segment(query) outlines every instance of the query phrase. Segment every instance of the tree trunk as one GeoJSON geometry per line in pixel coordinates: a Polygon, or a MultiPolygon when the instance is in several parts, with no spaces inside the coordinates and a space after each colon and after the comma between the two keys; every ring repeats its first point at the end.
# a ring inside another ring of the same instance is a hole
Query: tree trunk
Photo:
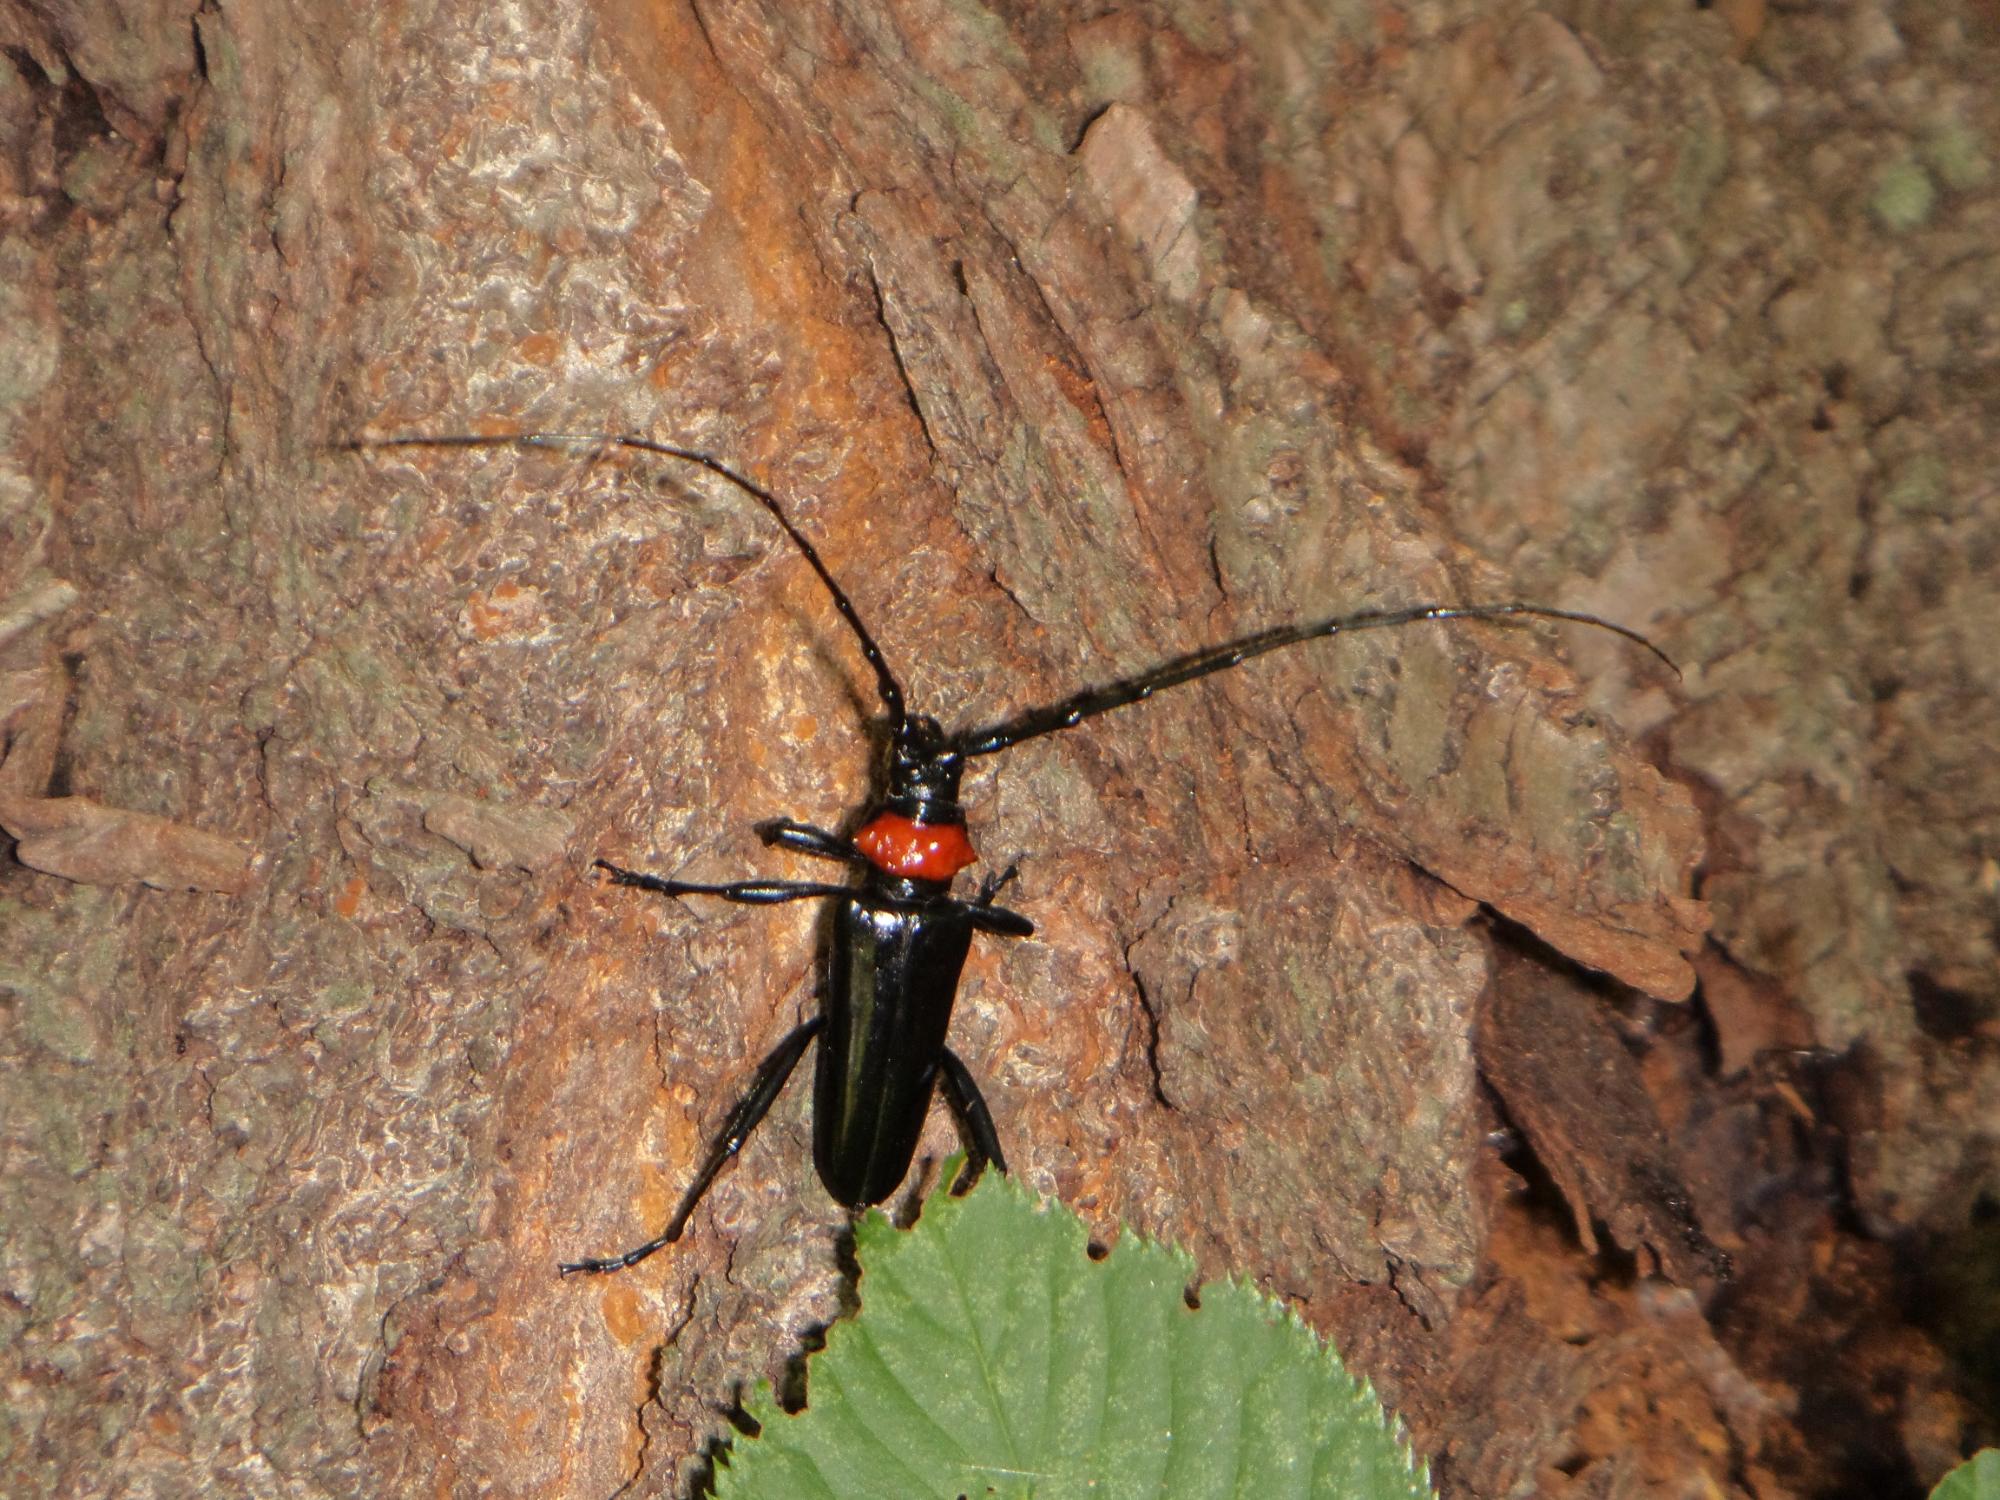
{"type": "MultiPolygon", "coordinates": [[[[921,712],[977,724],[1259,628],[1409,602],[1522,599],[1609,616],[1656,639],[1686,674],[1586,627],[1428,625],[1297,647],[976,764],[966,790],[979,846],[1037,935],[977,943],[953,1025],[1020,1177],[1096,1220],[1187,1242],[1210,1275],[1244,1274],[1345,1343],[1458,1495],[1653,1493],[1648,1475],[1705,1473],[1729,1495],[1825,1461],[1793,1428],[1753,1316],[1718,1335],[1685,1297],[1670,1317],[1591,1286],[1586,1244],[1705,1294],[1732,1250],[1755,1295],[1799,1277],[1815,1241],[1874,1250],[1848,1219],[1758,1219],[1770,1094],[1753,1056],[1807,1043],[1849,1058],[1851,1202],[1868,1234],[1953,1232],[1990,1178],[2000,1102],[1991,913],[1996,779],[1978,739],[1991,692],[1993,256],[1991,49],[1866,12],[1765,26],[1760,7],[1339,12],[1250,5],[1104,11],[822,3],[59,6],[0,0],[0,433],[7,499],[1,584],[5,969],[8,1492],[679,1494],[733,1399],[847,1305],[839,1211],[812,1180],[807,1082],[798,1080],[671,1250],[618,1277],[558,1281],[555,1264],[655,1234],[756,1061],[815,1005],[817,916],[600,888],[596,857],[694,880],[823,876],[750,832],[772,815],[838,827],[867,803],[881,741],[874,680],[816,578],[756,504],[688,465],[595,450],[345,448],[353,438],[534,431],[628,433],[700,448],[767,484],[826,558],[921,712]],[[1573,1222],[1512,1197],[1480,1068],[1573,1222]],[[1607,1020],[1653,1002],[1671,1019],[1640,1065],[1607,1020]],[[1564,1043],[1625,1081],[1561,1102],[1564,1043]],[[1504,949],[1507,982],[1476,1061],[1473,1024],[1504,949]],[[1710,1045],[1672,1020],[1700,976],[1710,1045]]],[[[940,1108],[906,1197],[954,1145],[940,1108]]],[[[1784,1201],[1821,1203],[1823,1142],[1784,1201]]],[[[1939,1373],[1907,1400],[1959,1412],[1939,1373]]]]}

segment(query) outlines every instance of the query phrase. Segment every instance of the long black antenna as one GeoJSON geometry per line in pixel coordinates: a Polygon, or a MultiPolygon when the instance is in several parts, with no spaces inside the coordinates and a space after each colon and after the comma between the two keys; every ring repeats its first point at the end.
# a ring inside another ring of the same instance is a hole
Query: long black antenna
{"type": "Polygon", "coordinates": [[[452,434],[348,439],[333,446],[346,451],[418,447],[463,448],[525,447],[530,448],[619,447],[671,458],[706,469],[752,496],[771,514],[826,586],[838,612],[851,628],[878,680],[878,692],[890,719],[892,734],[901,730],[907,719],[903,692],[884,655],[848,597],[809,540],[790,519],[774,495],[717,458],[700,451],[650,439],[618,434],[532,432],[508,435],[452,434]]]}
{"type": "Polygon", "coordinates": [[[952,744],[964,757],[981,756],[1073,726],[1087,719],[1148,698],[1158,692],[1233,667],[1262,654],[1312,639],[1428,621],[1524,617],[1573,622],[1603,629],[1639,644],[1680,675],[1678,667],[1658,646],[1635,630],[1589,614],[1516,602],[1471,605],[1424,604],[1395,609],[1362,611],[1306,624],[1273,628],[1186,655],[1132,678],[1079,692],[1059,702],[1025,711],[1013,719],[954,735],[952,744]]]}

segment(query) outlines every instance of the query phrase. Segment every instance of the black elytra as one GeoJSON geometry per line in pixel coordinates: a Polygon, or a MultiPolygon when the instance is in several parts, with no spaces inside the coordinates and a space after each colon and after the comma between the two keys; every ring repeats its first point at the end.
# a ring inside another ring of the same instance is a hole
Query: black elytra
{"type": "Polygon", "coordinates": [[[1590,614],[1524,603],[1430,604],[1359,611],[1304,624],[1276,627],[1172,659],[1152,669],[983,726],[948,734],[932,717],[908,712],[900,683],[844,590],[773,493],[703,451],[636,436],[534,432],[354,439],[339,446],[351,450],[420,447],[633,450],[701,468],[725,480],[764,507],[819,578],[875,674],[889,729],[886,796],[851,838],[786,818],[757,825],[765,845],[849,865],[860,873],[856,884],[761,880],[699,885],[596,862],[613,883],[673,897],[704,896],[751,906],[823,898],[836,903],[822,1012],[790,1032],[760,1065],[748,1090],[732,1109],[662,1233],[622,1254],[564,1263],[563,1275],[625,1270],[679,1239],[697,1204],[767,1113],[812,1042],[819,1041],[813,1100],[814,1165],[829,1195],[848,1208],[878,1203],[893,1193],[908,1171],[934,1092],[941,1083],[968,1147],[968,1178],[985,1162],[1007,1170],[992,1118],[970,1073],[946,1042],[956,990],[974,931],[1025,937],[1035,930],[1028,918],[993,903],[1015,871],[987,878],[969,900],[952,895],[954,877],[975,860],[958,797],[965,761],[1041,737],[1288,646],[1347,633],[1453,620],[1534,619],[1571,622],[1605,630],[1640,645],[1677,672],[1670,658],[1638,631],[1590,614]]]}

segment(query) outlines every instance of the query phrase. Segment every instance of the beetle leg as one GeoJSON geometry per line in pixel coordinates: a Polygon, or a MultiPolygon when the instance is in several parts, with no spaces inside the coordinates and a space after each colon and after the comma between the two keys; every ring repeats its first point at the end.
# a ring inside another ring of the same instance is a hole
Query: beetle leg
{"type": "Polygon", "coordinates": [[[998,892],[1017,877],[1020,865],[1018,859],[997,875],[989,873],[982,881],[979,891],[971,901],[959,903],[977,929],[1005,936],[1031,936],[1035,930],[1031,921],[1020,913],[991,904],[998,892]]]}
{"type": "Polygon", "coordinates": [[[1017,859],[1011,862],[1004,871],[996,875],[989,872],[983,879],[979,891],[971,904],[981,907],[990,906],[993,899],[1001,889],[1017,878],[1021,862],[1017,859]]]}
{"type": "MultiPolygon", "coordinates": [[[[679,1239],[690,1216],[721,1170],[739,1151],[772,1106],[809,1045],[823,1027],[824,1017],[815,1017],[793,1030],[762,1062],[748,1092],[735,1105],[669,1223],[659,1236],[619,1256],[586,1259],[559,1265],[560,1275],[607,1273],[628,1268],[679,1239]]],[[[990,1118],[985,1128],[991,1133],[990,1118]]]]}
{"type": "Polygon", "coordinates": [[[943,1051],[941,1073],[945,1094],[958,1120],[968,1159],[953,1192],[963,1192],[975,1180],[983,1166],[989,1163],[1004,1175],[1008,1170],[992,1118],[974,1079],[961,1060],[948,1048],[943,1051]]]}
{"type": "Polygon", "coordinates": [[[606,871],[614,885],[643,889],[670,896],[708,895],[739,904],[764,905],[818,897],[846,897],[854,894],[851,887],[819,883],[770,880],[755,880],[718,884],[684,882],[627,870],[600,859],[594,862],[594,867],[606,871]]]}
{"type": "Polygon", "coordinates": [[[755,830],[766,846],[783,848],[794,852],[856,864],[868,864],[866,857],[849,839],[813,825],[786,818],[765,820],[755,825],[755,830]]]}
{"type": "Polygon", "coordinates": [[[1024,937],[1033,935],[1035,928],[1030,919],[1015,911],[975,901],[959,904],[976,929],[1004,936],[1024,937]]]}

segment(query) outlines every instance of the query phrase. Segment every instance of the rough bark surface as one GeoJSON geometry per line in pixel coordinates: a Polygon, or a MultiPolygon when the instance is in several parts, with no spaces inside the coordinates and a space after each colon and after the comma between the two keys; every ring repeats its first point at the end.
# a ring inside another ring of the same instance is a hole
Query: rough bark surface
{"type": "MultiPolygon", "coordinates": [[[[651,901],[592,882],[595,856],[703,880],[800,873],[748,831],[773,814],[837,825],[870,785],[872,682],[810,573],[742,496],[667,465],[579,453],[339,450],[357,435],[552,430],[644,433],[721,455],[786,497],[927,712],[979,722],[1261,626],[1425,599],[1531,599],[1612,616],[1658,639],[1686,677],[1589,630],[1427,628],[1301,647],[983,763],[967,784],[978,837],[1038,935],[977,947],[954,1026],[1025,1181],[1289,1298],[1378,1381],[1454,1495],[1712,1493],[1805,1494],[1832,1471],[1800,1392],[1894,1389],[1893,1410],[1845,1434],[1894,1486],[1932,1478],[1967,1436],[1958,1375],[1890,1306],[1889,1243],[1962,1247],[1997,1189],[1995,631],[1996,39],[1973,10],[1660,5],[989,7],[885,0],[0,5],[0,825],[14,842],[0,881],[0,1488],[20,1494],[680,1494],[742,1381],[775,1373],[844,1304],[839,1213],[813,1185],[802,1079],[670,1253],[616,1279],[559,1283],[554,1263],[653,1233],[754,1062],[814,1004],[814,914],[651,901]],[[1484,906],[1549,975],[1510,972],[1508,1018],[1561,1015],[1596,997],[1667,1018],[1617,1078],[1649,1170],[1684,1172],[1683,1206],[1743,1270],[1732,1304],[1588,1257],[1570,1218],[1643,1246],[1653,1204],[1562,1098],[1515,1121],[1568,1198],[1539,1204],[1495,1155],[1472,1036],[1495,953],[1484,906]],[[1796,1365],[1797,1293],[1838,1298],[1850,1365],[1796,1365]],[[1775,1080],[1755,1063],[1777,1047],[1823,1048],[1838,1076],[1775,1080]],[[1679,1017],[1696,979],[1712,1049],[1679,1017]]],[[[913,1190],[952,1143],[940,1110],[913,1190]]]]}

